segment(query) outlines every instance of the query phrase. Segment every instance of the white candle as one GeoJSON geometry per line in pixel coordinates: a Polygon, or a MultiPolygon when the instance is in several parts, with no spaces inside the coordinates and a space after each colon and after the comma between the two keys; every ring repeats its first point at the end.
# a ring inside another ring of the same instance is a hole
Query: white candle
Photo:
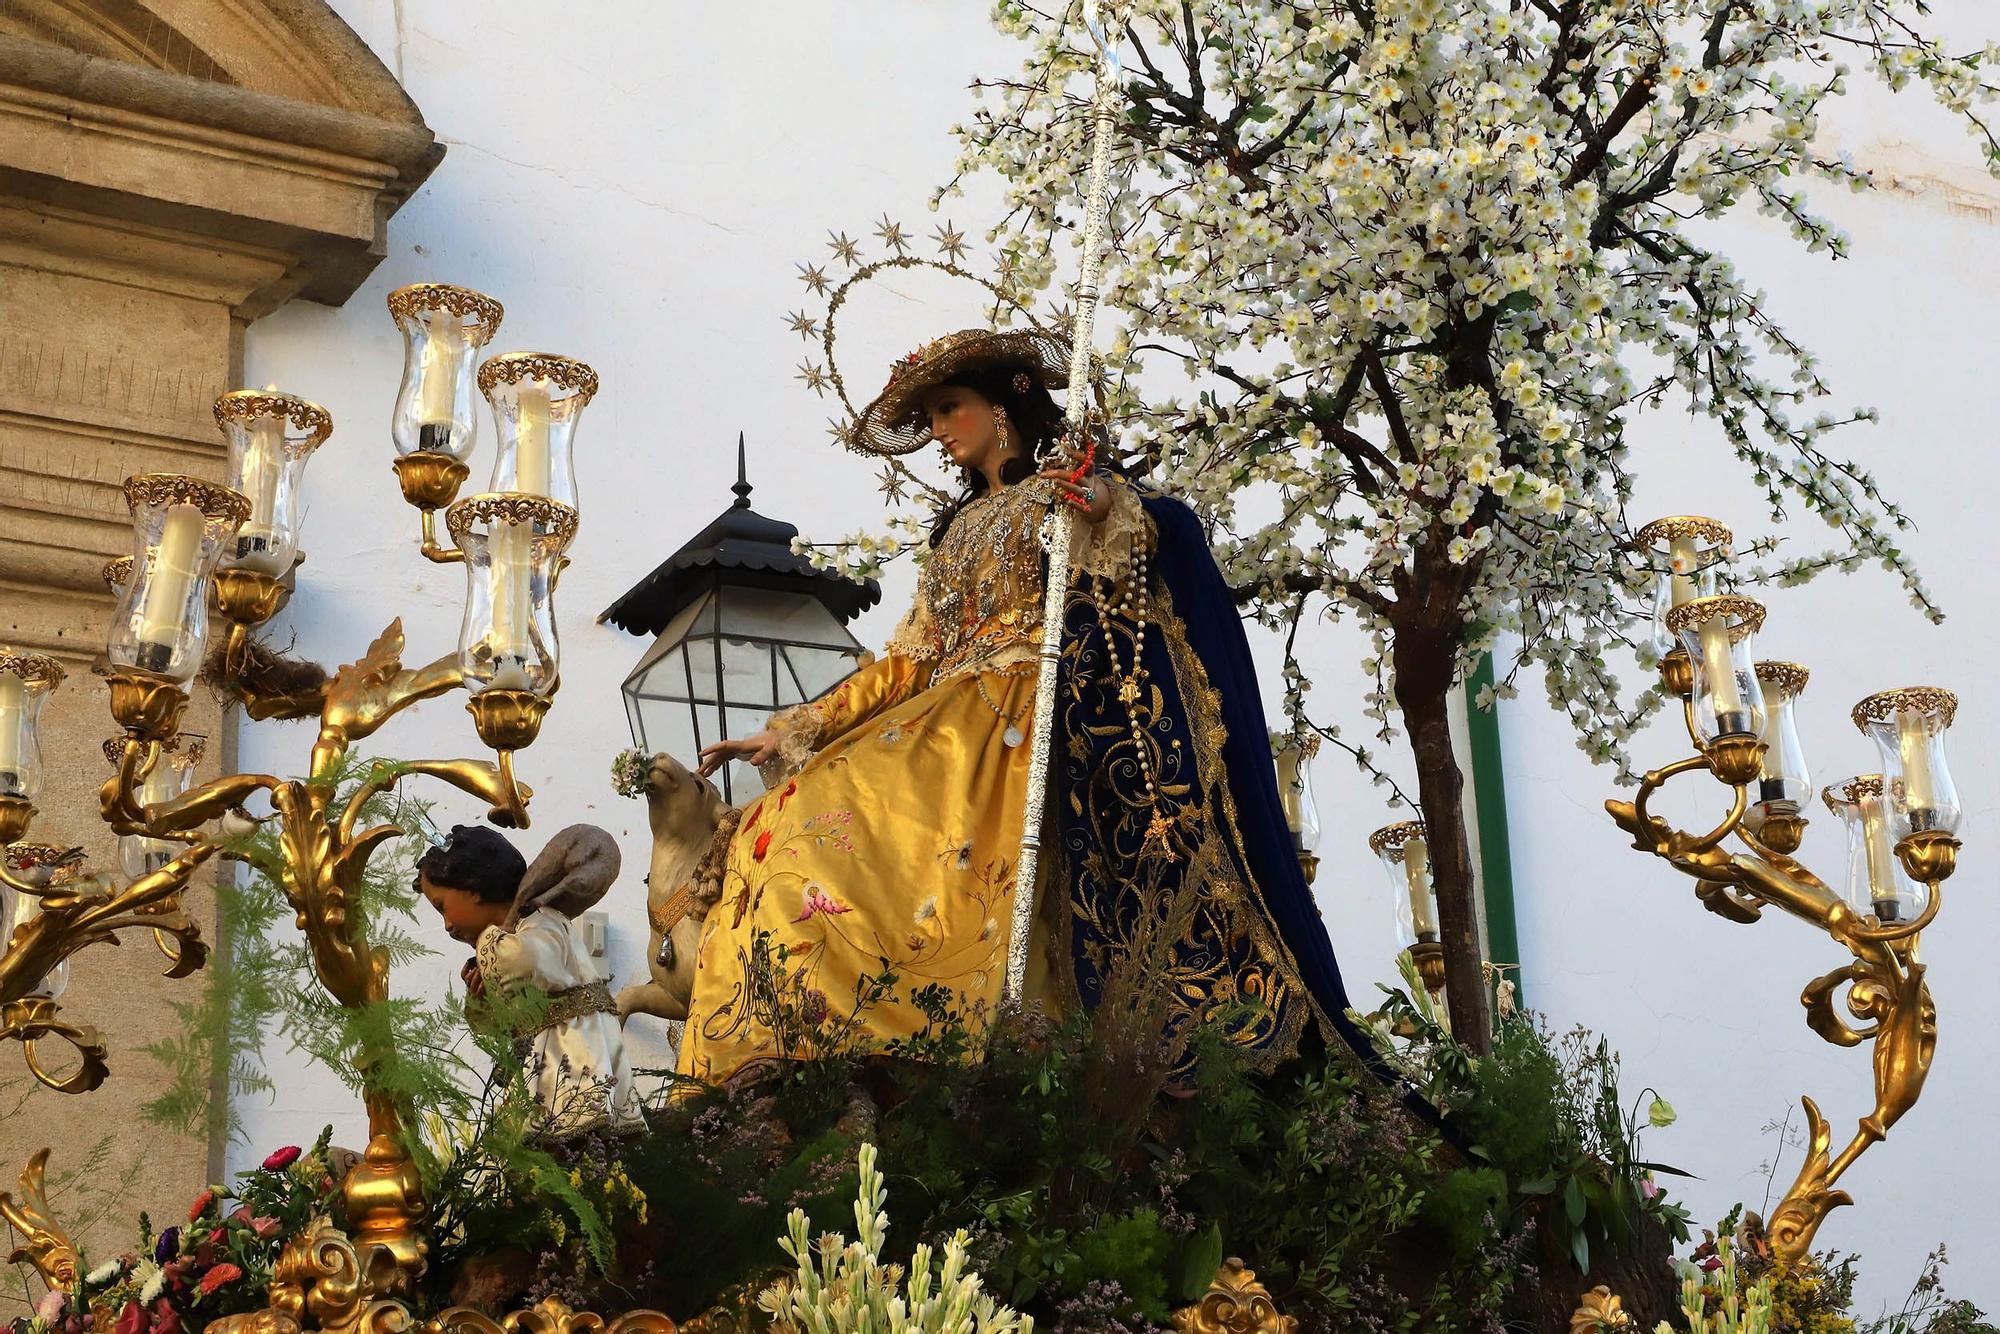
{"type": "MultiPolygon", "coordinates": [[[[251,428],[250,441],[244,452],[240,487],[252,506],[249,519],[238,532],[236,565],[275,575],[284,573],[273,549],[278,545],[276,522],[277,495],[285,459],[285,419],[276,415],[258,418],[251,428]]],[[[275,385],[266,387],[267,392],[275,391],[275,385]]]]}
{"type": "Polygon", "coordinates": [[[1934,781],[1929,760],[1929,737],[1924,716],[1919,710],[1905,709],[1898,711],[1896,717],[1898,748],[1903,780],[1904,807],[1910,818],[1913,830],[1929,828],[1938,804],[1934,781]]]}
{"type": "Polygon", "coordinates": [[[26,785],[22,765],[28,709],[28,696],[24,680],[14,672],[0,672],[0,795],[16,796],[25,795],[26,785]]]}
{"type": "Polygon", "coordinates": [[[465,349],[463,324],[447,311],[431,311],[425,317],[427,336],[422,357],[419,414],[419,426],[449,426],[454,418],[454,401],[459,368],[465,349]]]}
{"type": "Polygon", "coordinates": [[[1698,564],[1696,541],[1694,537],[1675,537],[1670,540],[1671,606],[1676,607],[1699,596],[1698,586],[1694,577],[1698,564]]]}
{"type": "Polygon", "coordinates": [[[136,636],[142,645],[162,650],[156,670],[164,670],[179,640],[190,591],[196,578],[205,523],[203,511],[191,503],[177,503],[167,509],[160,542],[156,550],[136,636]]]}
{"type": "Polygon", "coordinates": [[[1886,807],[1887,798],[1885,794],[1862,794],[1860,802],[1867,873],[1870,881],[1871,898],[1877,909],[1877,916],[1886,921],[1895,919],[1894,909],[1883,911],[1883,903],[1899,900],[1900,894],[1895,875],[1896,865],[1886,807]]]}
{"type": "Polygon", "coordinates": [[[489,642],[496,671],[489,688],[530,689],[527,667],[531,649],[530,634],[532,616],[531,591],[533,530],[529,522],[511,523],[495,520],[490,530],[489,541],[492,628],[489,642]]]}
{"type": "Polygon", "coordinates": [[[1720,734],[1748,731],[1750,721],[1731,657],[1731,638],[1727,616],[1719,614],[1701,623],[1698,633],[1704,669],[1709,685],[1712,705],[1720,734]]]}
{"type": "Polygon", "coordinates": [[[551,413],[551,396],[545,380],[531,379],[522,383],[518,392],[514,490],[547,497],[550,491],[550,461],[549,436],[551,413]]]}
{"type": "Polygon", "coordinates": [[[1433,903],[1429,872],[1427,842],[1420,838],[1413,838],[1404,845],[1404,864],[1412,913],[1413,930],[1420,941],[1436,941],[1439,937],[1433,903]]]}

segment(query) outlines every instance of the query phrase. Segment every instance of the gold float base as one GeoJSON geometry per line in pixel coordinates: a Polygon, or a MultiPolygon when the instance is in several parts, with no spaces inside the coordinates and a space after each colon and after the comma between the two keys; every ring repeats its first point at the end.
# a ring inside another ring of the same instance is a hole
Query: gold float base
{"type": "Polygon", "coordinates": [[[114,718],[129,734],[146,741],[164,741],[175,736],[188,699],[187,693],[172,681],[134,671],[119,671],[111,674],[108,681],[114,718]]]}
{"type": "Polygon", "coordinates": [[[349,1234],[363,1255],[371,1245],[384,1246],[394,1258],[395,1277],[379,1283],[375,1296],[407,1296],[426,1268],[429,1245],[422,1228],[427,1211],[417,1168],[394,1135],[377,1134],[372,1137],[361,1160],[349,1172],[341,1188],[349,1222],[349,1234]]]}

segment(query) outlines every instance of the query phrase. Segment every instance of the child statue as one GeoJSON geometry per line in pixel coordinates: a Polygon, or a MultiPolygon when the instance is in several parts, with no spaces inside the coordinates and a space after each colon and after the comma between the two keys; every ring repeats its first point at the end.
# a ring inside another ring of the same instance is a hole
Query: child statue
{"type": "Polygon", "coordinates": [[[486,826],[457,826],[419,859],[417,888],[443,920],[448,934],[477,951],[461,972],[471,997],[507,986],[532,988],[547,995],[550,1004],[528,1029],[516,1033],[529,1085],[539,1107],[538,1137],[561,1141],[604,1127],[623,1134],[645,1128],[623,1046],[620,1022],[605,973],[591,956],[574,919],[601,899],[618,874],[620,857],[613,837],[595,826],[578,824],[557,833],[531,866],[501,834],[486,826]]]}

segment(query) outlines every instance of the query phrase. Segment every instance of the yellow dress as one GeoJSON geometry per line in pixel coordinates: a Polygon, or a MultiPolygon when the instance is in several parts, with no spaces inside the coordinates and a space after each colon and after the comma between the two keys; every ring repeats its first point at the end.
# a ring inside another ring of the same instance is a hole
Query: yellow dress
{"type": "MultiPolygon", "coordinates": [[[[769,790],[747,806],[728,853],[722,897],[705,921],[678,1071],[714,1083],[759,1060],[882,1047],[923,1032],[936,1015],[949,1010],[976,1034],[992,1016],[1004,980],[1026,791],[1044,585],[1039,532],[1053,502],[1049,485],[1034,480],[979,497],[961,510],[924,566],[913,606],[882,655],[823,697],[772,718],[782,749],[765,776],[769,790]]],[[[1122,579],[1151,524],[1132,492],[1112,482],[1114,504],[1104,522],[1074,524],[1069,571],[1122,579]]]]}

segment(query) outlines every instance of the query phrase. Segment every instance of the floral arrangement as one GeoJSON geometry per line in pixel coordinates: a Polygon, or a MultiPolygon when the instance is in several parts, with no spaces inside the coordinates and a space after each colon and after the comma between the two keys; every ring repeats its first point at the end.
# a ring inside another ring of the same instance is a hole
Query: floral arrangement
{"type": "Polygon", "coordinates": [[[235,1189],[211,1185],[191,1203],[184,1220],[154,1233],[150,1218],[142,1214],[139,1247],[88,1270],[75,1288],[50,1290],[27,1318],[14,1321],[10,1334],[196,1334],[214,1319],[263,1307],[276,1258],[286,1241],[319,1214],[337,1210],[339,1201],[328,1159],[329,1128],[308,1151],[291,1145],[274,1151],[255,1169],[240,1176],[235,1189]]]}
{"type": "Polygon", "coordinates": [[[966,1264],[971,1235],[961,1227],[947,1241],[942,1265],[934,1269],[935,1253],[927,1243],[915,1248],[905,1290],[902,1267],[880,1260],[887,1228],[886,1189],[877,1166],[877,1147],[866,1142],[859,1149],[860,1188],[854,1207],[858,1239],[850,1243],[839,1233],[824,1234],[815,1245],[807,1240],[808,1218],[804,1209],[794,1208],[788,1216],[788,1236],[779,1243],[796,1264],[796,1275],[769,1288],[759,1297],[759,1308],[773,1317],[779,1334],[844,1334],[863,1331],[904,1334],[1032,1334],[1033,1320],[996,1303],[966,1264]]]}
{"type": "Polygon", "coordinates": [[[628,748],[619,752],[613,759],[611,768],[612,786],[618,795],[629,798],[641,797],[645,794],[651,755],[637,748],[628,748]]]}

